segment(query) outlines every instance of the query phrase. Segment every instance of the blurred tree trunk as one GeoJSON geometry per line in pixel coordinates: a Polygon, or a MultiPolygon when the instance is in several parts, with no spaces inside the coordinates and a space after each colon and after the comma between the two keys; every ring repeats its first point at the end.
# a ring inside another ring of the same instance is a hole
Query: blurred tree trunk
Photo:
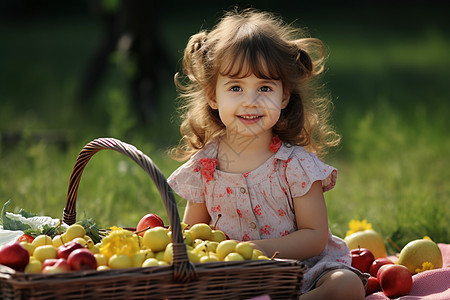
{"type": "Polygon", "coordinates": [[[170,68],[172,64],[166,53],[158,35],[157,20],[158,13],[155,8],[154,1],[148,0],[111,0],[107,1],[97,0],[88,0],[94,16],[103,24],[103,36],[95,52],[92,56],[80,84],[79,95],[83,103],[87,104],[104,77],[112,55],[116,54],[116,62],[120,63],[129,84],[131,101],[134,109],[138,114],[140,121],[147,122],[154,113],[155,106],[158,96],[158,81],[160,73],[170,68]]]}

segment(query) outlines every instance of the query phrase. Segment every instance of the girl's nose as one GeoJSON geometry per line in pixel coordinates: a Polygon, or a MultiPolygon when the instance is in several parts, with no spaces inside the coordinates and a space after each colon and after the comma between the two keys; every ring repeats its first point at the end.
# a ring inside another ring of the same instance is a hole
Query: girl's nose
{"type": "Polygon", "coordinates": [[[245,93],[242,105],[246,107],[256,107],[258,104],[258,97],[260,96],[258,93],[254,92],[249,92],[245,93]]]}

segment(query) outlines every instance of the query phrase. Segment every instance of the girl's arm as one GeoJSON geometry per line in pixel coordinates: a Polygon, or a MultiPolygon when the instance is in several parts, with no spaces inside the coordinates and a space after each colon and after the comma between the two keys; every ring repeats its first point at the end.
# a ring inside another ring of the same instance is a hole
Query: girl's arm
{"type": "Polygon", "coordinates": [[[209,224],[211,219],[206,207],[206,203],[196,203],[188,201],[187,206],[185,210],[183,221],[183,223],[190,225],[193,225],[199,223],[204,223],[209,224]]]}
{"type": "Polygon", "coordinates": [[[298,230],[286,236],[277,238],[251,241],[269,257],[278,251],[278,258],[286,258],[304,260],[317,255],[323,251],[327,243],[328,237],[328,220],[325,201],[323,195],[322,186],[321,181],[315,181],[312,185],[307,194],[293,199],[295,213],[298,230]]]}

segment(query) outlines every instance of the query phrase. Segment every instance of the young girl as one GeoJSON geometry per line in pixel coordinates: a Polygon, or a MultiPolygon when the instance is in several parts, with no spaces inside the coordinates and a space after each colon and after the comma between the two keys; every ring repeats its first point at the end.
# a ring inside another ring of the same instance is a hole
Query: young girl
{"type": "Polygon", "coordinates": [[[252,10],[227,13],[211,32],[202,31],[191,37],[184,52],[183,71],[187,77],[185,81],[174,78],[186,102],[181,129],[183,138],[175,153],[180,160],[190,159],[167,179],[175,192],[188,201],[184,216],[185,224],[212,223],[221,215],[218,227],[232,239],[252,242],[269,257],[278,251],[278,257],[302,260],[308,267],[303,283],[301,299],[363,299],[366,276],[350,266],[351,259],[345,242],[332,235],[328,227],[327,214],[323,193],[333,188],[336,181],[337,170],[321,161],[316,155],[322,155],[327,147],[337,145],[339,137],[327,123],[329,99],[319,94],[312,83],[323,70],[324,46],[318,39],[301,38],[301,33],[270,14],[252,10]]]}

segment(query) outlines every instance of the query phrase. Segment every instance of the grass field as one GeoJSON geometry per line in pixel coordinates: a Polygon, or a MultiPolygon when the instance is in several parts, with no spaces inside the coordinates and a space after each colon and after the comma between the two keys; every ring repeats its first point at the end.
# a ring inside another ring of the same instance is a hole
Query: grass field
{"type": "MultiPolygon", "coordinates": [[[[339,169],[338,186],[326,195],[331,230],[337,235],[344,237],[350,219],[366,219],[385,237],[389,237],[401,246],[414,239],[428,235],[437,242],[450,243],[449,223],[450,169],[449,103],[450,85],[450,27],[439,8],[411,8],[400,23],[393,19],[397,12],[385,15],[381,23],[346,10],[337,10],[327,15],[286,12],[292,22],[297,18],[309,26],[310,32],[324,40],[330,49],[329,68],[324,79],[335,100],[334,122],[343,139],[341,146],[330,154],[326,161],[339,169]]],[[[22,207],[29,211],[58,218],[62,216],[70,173],[78,153],[85,144],[94,138],[111,136],[132,144],[151,157],[167,177],[180,164],[167,158],[166,149],[178,142],[175,94],[170,78],[163,88],[157,114],[147,126],[139,126],[129,105],[124,76],[118,68],[111,65],[108,75],[87,110],[80,109],[75,95],[82,71],[101,33],[99,26],[86,12],[58,17],[36,17],[1,21],[0,32],[6,46],[0,49],[0,129],[3,143],[0,147],[0,204],[12,199],[11,210],[16,211],[22,207]],[[45,136],[63,135],[64,145],[43,139],[34,139],[41,134],[45,136]],[[10,143],[6,137],[19,132],[23,138],[10,143]]],[[[160,198],[148,176],[128,158],[111,151],[97,153],[85,169],[80,186],[78,202],[78,216],[92,218],[103,227],[114,225],[133,226],[146,212],[155,212],[168,221],[160,198]]],[[[194,11],[189,16],[191,23],[184,15],[166,14],[160,28],[175,61],[180,59],[183,46],[187,39],[203,25],[210,26],[217,13],[216,9],[212,14],[194,11]]],[[[178,199],[181,215],[185,203],[178,199]]]]}

